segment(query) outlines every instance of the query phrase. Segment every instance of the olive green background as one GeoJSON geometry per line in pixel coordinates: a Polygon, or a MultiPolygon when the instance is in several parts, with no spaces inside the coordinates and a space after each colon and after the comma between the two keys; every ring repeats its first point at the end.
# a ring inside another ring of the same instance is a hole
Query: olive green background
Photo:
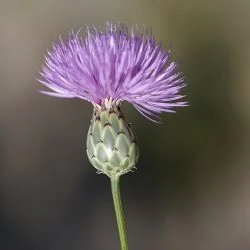
{"type": "Polygon", "coordinates": [[[71,28],[76,30],[87,25],[102,25],[107,21],[124,21],[128,26],[137,24],[151,27],[156,38],[167,50],[171,44],[173,58],[180,64],[180,70],[184,72],[188,86],[184,90],[189,107],[178,109],[176,114],[163,114],[161,124],[152,123],[137,113],[131,105],[125,104],[124,111],[128,119],[135,126],[140,144],[140,157],[136,172],[125,175],[121,180],[123,201],[127,224],[130,250],[246,250],[250,248],[250,153],[250,111],[250,1],[216,0],[207,1],[189,0],[154,1],[76,0],[22,0],[0,0],[0,250],[118,250],[119,245],[108,177],[96,174],[87,159],[85,142],[93,107],[89,103],[79,100],[57,99],[36,93],[42,87],[36,80],[46,51],[60,34],[65,38],[71,28]]]}

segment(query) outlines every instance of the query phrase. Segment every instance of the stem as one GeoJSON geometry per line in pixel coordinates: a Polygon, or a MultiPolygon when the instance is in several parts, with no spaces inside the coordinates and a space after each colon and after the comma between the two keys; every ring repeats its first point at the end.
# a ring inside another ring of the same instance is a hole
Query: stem
{"type": "Polygon", "coordinates": [[[125,222],[123,213],[121,200],[120,189],[119,180],[120,176],[112,176],[111,179],[111,184],[113,200],[116,216],[118,226],[120,241],[121,246],[121,250],[128,250],[128,246],[126,232],[125,222]]]}

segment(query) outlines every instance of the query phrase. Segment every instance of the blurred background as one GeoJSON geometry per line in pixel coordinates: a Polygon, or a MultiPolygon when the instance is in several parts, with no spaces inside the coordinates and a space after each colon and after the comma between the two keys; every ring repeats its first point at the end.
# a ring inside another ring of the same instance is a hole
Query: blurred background
{"type": "Polygon", "coordinates": [[[126,216],[130,249],[159,250],[250,250],[250,156],[249,152],[250,140],[250,29],[250,1],[216,0],[206,1],[190,0],[91,0],[42,0],[0,0],[0,194],[0,250],[69,250],[115,250],[120,249],[108,177],[97,175],[87,160],[85,142],[92,111],[91,104],[78,100],[67,100],[48,97],[37,93],[42,86],[36,81],[45,54],[59,34],[66,38],[70,29],[77,29],[86,25],[102,25],[107,21],[123,21],[129,26],[137,24],[151,27],[157,41],[161,41],[166,49],[172,46],[172,56],[180,65],[180,70],[184,72],[188,85],[184,91],[191,106],[177,110],[177,114],[163,114],[163,124],[155,124],[142,117],[130,105],[125,105],[125,113],[136,128],[141,147],[138,170],[123,177],[121,182],[124,208],[126,216]]]}

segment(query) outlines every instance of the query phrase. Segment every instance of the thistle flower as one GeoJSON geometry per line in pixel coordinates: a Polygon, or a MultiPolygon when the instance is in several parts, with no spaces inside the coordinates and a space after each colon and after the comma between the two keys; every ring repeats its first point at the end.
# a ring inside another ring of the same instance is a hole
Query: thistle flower
{"type": "Polygon", "coordinates": [[[113,196],[117,217],[122,249],[127,249],[125,228],[121,206],[119,188],[119,177],[135,167],[139,154],[136,137],[130,123],[127,122],[121,110],[121,102],[126,101],[130,103],[144,116],[153,121],[158,121],[160,112],[174,112],[175,107],[186,106],[185,102],[179,101],[183,97],[179,92],[185,85],[182,74],[177,71],[177,64],[170,61],[170,50],[165,51],[160,44],[156,43],[151,33],[146,30],[142,33],[137,33],[132,30],[130,32],[123,24],[115,25],[108,23],[104,30],[94,28],[87,30],[86,38],[82,38],[79,33],[70,32],[69,39],[65,42],[61,39],[53,45],[52,50],[45,56],[45,63],[40,73],[43,78],[38,80],[51,90],[41,92],[51,96],[67,98],[79,98],[90,102],[95,106],[87,138],[87,156],[94,167],[111,178],[113,196]]]}
{"type": "Polygon", "coordinates": [[[177,72],[177,63],[169,61],[170,51],[164,51],[161,45],[156,43],[151,33],[145,30],[144,34],[136,34],[133,30],[129,31],[124,25],[113,25],[108,23],[104,31],[93,28],[93,32],[87,29],[87,35],[84,40],[78,33],[70,32],[68,41],[65,42],[61,40],[53,45],[52,51],[47,53],[41,73],[44,79],[38,80],[52,91],[40,91],[51,96],[69,98],[79,98],[91,102],[94,107],[94,113],[87,140],[87,150],[90,161],[97,169],[109,175],[115,173],[125,173],[135,165],[139,153],[131,153],[132,148],[137,151],[135,135],[124,118],[120,110],[120,105],[123,100],[130,103],[147,118],[154,121],[159,119],[158,113],[167,112],[174,112],[175,107],[186,106],[185,102],[178,101],[184,96],[179,94],[181,88],[185,86],[181,73],[177,72]],[[121,133],[126,140],[126,148],[119,156],[120,148],[118,137],[121,133]],[[133,160],[122,169],[121,164],[133,154],[133,160]],[[94,123],[101,118],[99,127],[94,123]],[[111,138],[107,143],[107,132],[111,138]],[[114,163],[121,171],[113,168],[114,163]],[[99,114],[105,111],[105,117],[99,114]],[[116,120],[111,113],[116,113],[116,120]]]}

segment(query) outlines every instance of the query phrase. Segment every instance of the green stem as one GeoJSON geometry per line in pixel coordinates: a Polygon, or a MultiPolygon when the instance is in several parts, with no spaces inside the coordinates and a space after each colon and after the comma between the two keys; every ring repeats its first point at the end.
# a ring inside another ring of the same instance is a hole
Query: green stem
{"type": "Polygon", "coordinates": [[[121,250],[128,250],[128,246],[126,233],[125,222],[123,213],[121,200],[120,189],[119,180],[120,176],[115,176],[111,177],[111,184],[113,200],[116,216],[118,226],[119,234],[120,238],[121,250]]]}

